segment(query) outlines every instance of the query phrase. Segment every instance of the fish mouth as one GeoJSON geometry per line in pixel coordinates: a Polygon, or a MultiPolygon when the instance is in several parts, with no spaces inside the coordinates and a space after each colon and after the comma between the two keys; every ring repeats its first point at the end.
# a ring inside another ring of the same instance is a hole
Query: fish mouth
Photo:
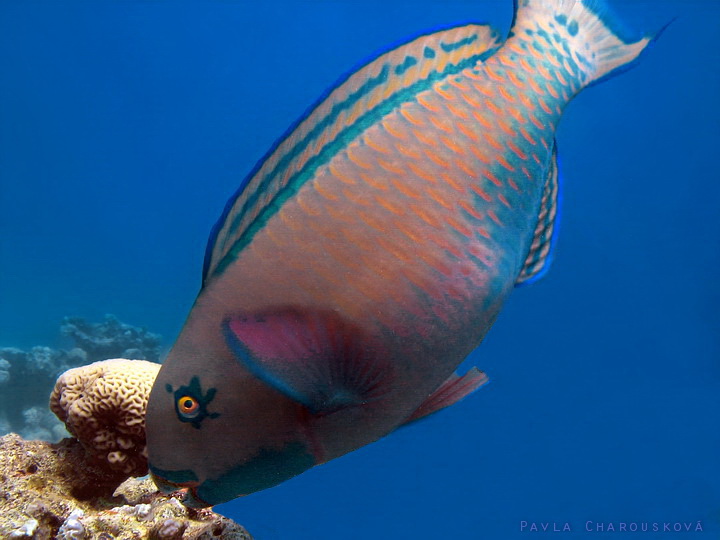
{"type": "Polygon", "coordinates": [[[149,463],[150,476],[158,488],[162,493],[166,494],[181,490],[198,486],[200,483],[198,478],[192,470],[185,470],[173,471],[160,469],[149,463]]]}
{"type": "Polygon", "coordinates": [[[207,508],[214,505],[204,500],[199,496],[197,491],[202,485],[194,472],[190,470],[172,471],[165,470],[149,465],[150,475],[153,481],[161,492],[166,495],[180,491],[183,492],[182,504],[187,507],[197,509],[207,508]]]}
{"type": "Polygon", "coordinates": [[[212,504],[205,501],[198,496],[196,487],[190,487],[185,494],[184,498],[182,500],[182,504],[190,508],[198,509],[207,508],[213,506],[212,504]]]}

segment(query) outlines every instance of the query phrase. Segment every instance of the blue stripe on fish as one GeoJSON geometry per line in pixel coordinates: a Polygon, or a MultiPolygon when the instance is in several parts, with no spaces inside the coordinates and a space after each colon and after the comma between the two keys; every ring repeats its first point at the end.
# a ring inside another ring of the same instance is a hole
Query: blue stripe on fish
{"type": "Polygon", "coordinates": [[[453,74],[484,60],[494,52],[499,45],[496,32],[485,25],[473,23],[427,31],[386,49],[374,56],[360,67],[348,73],[326,91],[320,99],[284,133],[256,165],[227,204],[220,218],[213,228],[207,245],[203,271],[203,284],[213,274],[221,272],[275,211],[281,202],[292,196],[320,165],[326,163],[331,155],[337,152],[369,125],[379,115],[385,114],[398,103],[411,99],[413,95],[426,89],[440,78],[453,74]],[[441,71],[430,69],[426,77],[412,82],[391,95],[374,108],[364,114],[353,124],[340,131],[316,156],[311,157],[297,173],[279,191],[242,232],[238,229],[249,210],[253,208],[267,191],[268,186],[278,179],[298,157],[347,111],[351,109],[377,88],[388,84],[389,77],[400,76],[415,65],[441,64],[449,59],[450,53],[454,59],[463,48],[483,49],[481,53],[460,58],[454,63],[448,61],[441,71]],[[329,113],[319,119],[297,143],[280,157],[272,169],[263,174],[242,207],[236,212],[236,204],[248,185],[257,178],[263,167],[280,149],[307,119],[317,112],[333,93],[342,89],[358,72],[371,69],[385,55],[389,55],[404,47],[416,49],[418,54],[423,53],[419,62],[416,55],[407,55],[396,66],[386,63],[377,75],[369,79],[355,91],[348,94],[345,99],[334,104],[329,113]],[[437,32],[456,33],[464,30],[472,31],[477,34],[454,41],[440,42],[439,47],[453,52],[441,52],[419,40],[427,37],[433,44],[443,36],[437,32]],[[241,234],[227,246],[218,246],[218,240],[224,242],[236,232],[241,234]],[[480,32],[488,32],[484,43],[477,43],[480,32]],[[228,260],[221,265],[221,261],[229,255],[228,260]],[[272,205],[275,210],[267,211],[272,205]]]}

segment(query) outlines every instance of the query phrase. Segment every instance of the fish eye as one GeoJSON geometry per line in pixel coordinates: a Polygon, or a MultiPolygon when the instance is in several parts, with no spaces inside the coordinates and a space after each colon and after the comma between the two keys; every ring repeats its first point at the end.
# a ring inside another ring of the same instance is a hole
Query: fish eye
{"type": "Polygon", "coordinates": [[[200,409],[200,405],[197,399],[192,396],[186,395],[182,395],[177,401],[177,409],[179,413],[188,418],[192,418],[198,415],[200,409]]]}
{"type": "Polygon", "coordinates": [[[193,376],[189,384],[174,390],[172,385],[168,383],[165,388],[168,393],[173,394],[173,399],[175,411],[178,418],[181,422],[191,423],[194,428],[200,429],[202,423],[205,418],[213,419],[219,417],[221,413],[208,411],[208,406],[214,399],[216,392],[216,388],[210,388],[203,392],[199,377],[193,376]]]}

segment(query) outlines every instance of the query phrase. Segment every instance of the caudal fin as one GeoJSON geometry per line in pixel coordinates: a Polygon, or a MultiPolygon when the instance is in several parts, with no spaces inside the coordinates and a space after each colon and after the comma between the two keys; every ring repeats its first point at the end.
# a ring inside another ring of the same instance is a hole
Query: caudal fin
{"type": "Polygon", "coordinates": [[[591,84],[625,70],[633,64],[652,41],[656,39],[662,30],[651,36],[634,36],[625,29],[603,0],[516,0],[515,20],[513,26],[513,33],[526,32],[537,33],[543,45],[556,49],[563,56],[570,54],[583,74],[582,81],[583,86],[591,84]]]}

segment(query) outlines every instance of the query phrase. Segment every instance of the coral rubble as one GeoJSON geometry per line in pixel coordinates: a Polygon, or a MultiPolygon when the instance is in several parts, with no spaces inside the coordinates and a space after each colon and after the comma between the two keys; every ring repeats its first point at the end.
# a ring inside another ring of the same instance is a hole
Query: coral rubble
{"type": "Polygon", "coordinates": [[[181,494],[161,495],[149,479],[130,478],[118,487],[117,478],[113,473],[90,462],[82,445],[76,439],[65,439],[55,444],[42,441],[26,441],[14,433],[0,438],[0,538],[45,540],[55,538],[63,540],[127,540],[134,539],[165,540],[198,539],[252,540],[250,534],[240,525],[209,510],[186,509],[180,502],[181,494]]]}

